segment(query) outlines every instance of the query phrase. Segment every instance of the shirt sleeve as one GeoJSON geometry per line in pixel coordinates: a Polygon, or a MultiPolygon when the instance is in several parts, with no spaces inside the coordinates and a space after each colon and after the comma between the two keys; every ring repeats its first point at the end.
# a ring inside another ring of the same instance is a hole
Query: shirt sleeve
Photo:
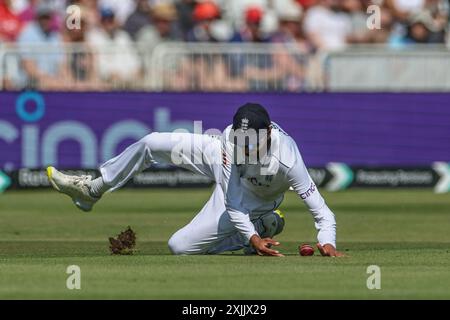
{"type": "Polygon", "coordinates": [[[294,164],[288,171],[287,176],[292,187],[299,196],[305,203],[313,217],[315,221],[315,226],[318,231],[317,241],[322,245],[331,243],[336,249],[336,224],[335,217],[333,213],[326,204],[318,189],[312,180],[309,174],[297,147],[295,145],[296,159],[294,164]]]}

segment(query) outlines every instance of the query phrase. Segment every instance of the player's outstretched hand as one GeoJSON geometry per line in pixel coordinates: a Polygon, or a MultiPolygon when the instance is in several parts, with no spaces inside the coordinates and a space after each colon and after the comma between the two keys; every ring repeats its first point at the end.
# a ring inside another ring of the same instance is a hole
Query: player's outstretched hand
{"type": "Polygon", "coordinates": [[[343,257],[344,255],[344,254],[336,250],[334,246],[330,244],[326,244],[322,246],[320,243],[317,243],[317,247],[320,252],[322,256],[335,257],[343,257]]]}
{"type": "Polygon", "coordinates": [[[266,238],[262,239],[258,236],[254,234],[250,240],[250,242],[255,249],[257,251],[258,255],[265,256],[273,256],[282,257],[285,256],[278,251],[270,248],[273,246],[277,246],[281,244],[280,243],[270,238],[266,238]]]}

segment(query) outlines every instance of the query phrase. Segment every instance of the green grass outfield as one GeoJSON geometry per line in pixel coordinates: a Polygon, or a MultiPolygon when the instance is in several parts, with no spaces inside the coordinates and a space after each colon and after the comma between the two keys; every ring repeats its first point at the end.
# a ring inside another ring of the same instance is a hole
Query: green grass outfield
{"type": "Polygon", "coordinates": [[[279,250],[288,255],[284,258],[244,256],[239,252],[215,256],[170,256],[166,243],[170,235],[189,221],[209,197],[210,190],[126,190],[105,196],[93,213],[86,214],[77,211],[68,198],[52,191],[26,192],[8,192],[0,196],[0,299],[30,298],[83,299],[87,298],[154,299],[352,299],[396,299],[450,299],[450,195],[435,195],[429,190],[358,190],[323,194],[338,220],[338,247],[349,256],[342,258],[302,257],[297,254],[297,246],[303,242],[315,243],[316,234],[311,217],[303,205],[292,192],[288,193],[282,207],[286,215],[286,229],[278,238],[282,244],[279,250]],[[138,233],[138,253],[133,256],[111,256],[108,251],[108,239],[130,224],[138,233]],[[81,268],[81,290],[67,290],[66,285],[66,267],[78,264],[81,268]],[[368,290],[366,286],[368,265],[381,266],[382,290],[368,290]]]}

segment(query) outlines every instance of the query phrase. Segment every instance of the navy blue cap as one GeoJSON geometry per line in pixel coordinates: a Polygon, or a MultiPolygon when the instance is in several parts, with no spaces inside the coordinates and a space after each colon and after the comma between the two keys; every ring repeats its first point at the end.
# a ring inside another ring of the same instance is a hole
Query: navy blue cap
{"type": "Polygon", "coordinates": [[[233,130],[241,129],[245,131],[249,129],[253,129],[257,131],[264,129],[268,129],[271,124],[271,120],[267,111],[262,105],[255,103],[247,103],[240,107],[237,111],[233,118],[233,124],[232,126],[233,130]]]}

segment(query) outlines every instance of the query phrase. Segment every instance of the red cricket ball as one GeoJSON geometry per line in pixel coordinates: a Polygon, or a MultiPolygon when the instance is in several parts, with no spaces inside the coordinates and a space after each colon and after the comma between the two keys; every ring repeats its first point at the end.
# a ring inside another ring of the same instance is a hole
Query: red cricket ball
{"type": "Polygon", "coordinates": [[[307,244],[301,244],[303,245],[299,246],[299,252],[301,256],[310,256],[314,255],[314,249],[311,245],[307,244]]]}

